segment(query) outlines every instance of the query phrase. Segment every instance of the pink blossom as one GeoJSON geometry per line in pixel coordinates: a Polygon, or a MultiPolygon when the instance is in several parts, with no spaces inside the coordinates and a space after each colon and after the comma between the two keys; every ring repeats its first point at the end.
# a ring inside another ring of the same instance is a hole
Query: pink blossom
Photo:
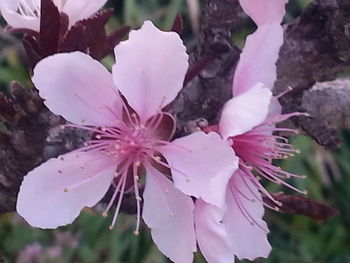
{"type": "Polygon", "coordinates": [[[271,23],[281,23],[282,20],[285,14],[285,6],[288,2],[288,0],[239,0],[241,6],[246,14],[250,16],[258,26],[265,25],[271,23]]]}
{"type": "Polygon", "coordinates": [[[188,56],[180,38],[175,32],[161,32],[150,22],[145,22],[141,29],[131,32],[128,40],[123,42],[115,48],[116,63],[111,74],[99,62],[80,52],[57,54],[44,59],[35,67],[32,79],[47,107],[53,112],[73,123],[68,126],[84,129],[94,133],[93,138],[83,148],[49,160],[27,174],[21,186],[17,203],[17,211],[33,226],[43,228],[52,228],[71,223],[85,206],[91,207],[100,201],[110,187],[114,191],[103,215],[107,215],[115,202],[116,206],[111,228],[115,225],[121,205],[124,191],[134,192],[137,209],[137,223],[135,233],[138,234],[141,214],[141,205],[143,199],[143,220],[151,229],[153,239],[161,251],[173,261],[183,263],[192,262],[196,244],[194,225],[194,205],[190,196],[202,199],[206,202],[219,207],[224,206],[227,183],[231,175],[238,168],[238,161],[231,147],[216,134],[199,132],[168,142],[174,133],[175,125],[174,117],[161,110],[174,100],[181,88],[188,66],[188,56]],[[143,197],[138,188],[144,185],[143,197]]]}
{"type": "MultiPolygon", "coordinates": [[[[41,0],[1,0],[0,6],[0,10],[4,18],[9,25],[14,28],[29,29],[39,32],[40,26],[41,0]]],[[[69,19],[69,25],[72,26],[78,21],[89,17],[98,11],[108,0],[53,0],[54,4],[58,7],[59,11],[64,13],[68,15],[69,19]]]]}
{"type": "Polygon", "coordinates": [[[261,177],[278,184],[282,184],[299,192],[302,192],[286,182],[285,179],[292,177],[302,177],[284,171],[272,164],[272,160],[288,158],[298,152],[288,142],[285,138],[273,134],[277,131],[295,131],[276,127],[275,124],[299,113],[281,115],[278,102],[271,92],[276,78],[276,63],[280,48],[283,43],[283,30],[280,23],[285,12],[284,10],[285,0],[258,1],[252,0],[240,0],[241,4],[248,15],[250,15],[259,27],[252,35],[248,36],[235,73],[233,84],[233,98],[226,103],[223,109],[219,125],[216,129],[224,139],[229,141],[239,159],[239,168],[230,179],[226,195],[226,207],[218,208],[200,199],[196,203],[195,211],[196,233],[200,249],[209,263],[225,263],[233,262],[235,254],[239,259],[246,259],[253,260],[259,257],[267,257],[272,249],[266,237],[269,231],[266,224],[262,218],[264,214],[264,205],[263,196],[270,198],[275,205],[269,208],[278,210],[280,203],[273,198],[261,184],[259,179],[254,175],[253,171],[261,177]]]}

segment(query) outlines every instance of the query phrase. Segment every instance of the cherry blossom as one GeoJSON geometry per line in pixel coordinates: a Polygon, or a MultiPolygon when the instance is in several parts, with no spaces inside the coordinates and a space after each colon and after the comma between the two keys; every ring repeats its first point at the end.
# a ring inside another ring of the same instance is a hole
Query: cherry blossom
{"type": "Polygon", "coordinates": [[[104,197],[109,188],[113,193],[103,215],[106,216],[116,203],[111,225],[112,229],[116,224],[124,193],[134,193],[137,210],[137,217],[135,235],[139,232],[140,218],[150,227],[153,239],[161,251],[173,261],[181,263],[192,262],[193,253],[196,249],[196,241],[194,225],[194,206],[191,195],[217,207],[224,207],[227,182],[238,166],[238,160],[229,144],[214,133],[197,132],[170,142],[175,130],[175,119],[162,109],[175,99],[182,86],[188,66],[188,54],[177,33],[160,31],[148,20],[141,29],[130,32],[129,39],[119,44],[115,49],[116,62],[111,75],[104,66],[87,55],[79,52],[57,54],[41,60],[35,68],[32,80],[48,108],[54,113],[62,116],[71,123],[68,127],[84,129],[93,133],[92,139],[82,148],[47,161],[27,174],[21,186],[17,203],[17,211],[31,226],[43,228],[53,228],[71,223],[84,207],[92,207],[104,197]],[[143,202],[142,216],[141,207],[143,202]]]}
{"type": "Polygon", "coordinates": [[[222,208],[216,207],[200,199],[196,201],[195,211],[196,233],[200,249],[209,263],[225,263],[233,262],[234,258],[254,260],[259,257],[267,257],[272,249],[267,238],[269,230],[262,218],[264,214],[264,205],[278,211],[280,205],[262,185],[256,175],[276,183],[284,185],[299,192],[304,193],[288,183],[284,180],[293,177],[304,177],[289,173],[272,164],[272,160],[288,158],[298,152],[288,143],[287,139],[274,134],[275,131],[281,131],[294,132],[294,130],[279,128],[274,124],[302,113],[282,114],[276,97],[274,97],[271,91],[276,80],[276,62],[278,58],[279,50],[283,43],[283,30],[280,24],[285,11],[286,0],[271,0],[267,1],[241,0],[240,2],[244,10],[257,24],[258,28],[254,33],[248,36],[235,72],[232,89],[233,97],[225,105],[222,112],[219,126],[208,128],[219,132],[223,139],[229,141],[239,159],[239,168],[230,179],[226,196],[226,206],[222,208]],[[270,199],[275,206],[270,206],[263,201],[263,196],[270,199]]]}
{"type": "MultiPolygon", "coordinates": [[[[41,0],[1,0],[0,7],[2,15],[8,24],[13,28],[30,29],[38,32],[40,28],[41,0]]],[[[69,25],[72,26],[78,21],[89,17],[98,11],[108,0],[53,0],[54,4],[58,7],[59,11],[60,11],[68,15],[69,21],[69,25]]]]}

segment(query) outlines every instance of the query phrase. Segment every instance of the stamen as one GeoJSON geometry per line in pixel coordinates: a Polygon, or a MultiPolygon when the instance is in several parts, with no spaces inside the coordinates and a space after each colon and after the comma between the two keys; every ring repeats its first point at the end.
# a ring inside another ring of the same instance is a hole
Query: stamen
{"type": "Polygon", "coordinates": [[[123,175],[121,181],[122,179],[122,184],[120,194],[118,200],[118,202],[116,208],[111,225],[110,225],[109,229],[113,229],[116,223],[117,218],[119,213],[122,201],[125,189],[127,173],[127,170],[123,175]]]}
{"type": "Polygon", "coordinates": [[[105,218],[106,217],[109,211],[112,206],[112,205],[114,202],[119,191],[124,179],[122,177],[118,182],[118,183],[114,192],[106,208],[102,214],[105,218]]]}
{"type": "MultiPolygon", "coordinates": [[[[137,215],[136,228],[134,232],[135,233],[139,233],[140,224],[141,212],[141,206],[140,204],[142,200],[139,193],[138,180],[138,174],[137,176],[138,171],[138,167],[135,162],[133,166],[133,171],[134,187],[136,200],[137,208],[137,215]]],[[[138,160],[137,162],[139,162],[138,160]]]]}

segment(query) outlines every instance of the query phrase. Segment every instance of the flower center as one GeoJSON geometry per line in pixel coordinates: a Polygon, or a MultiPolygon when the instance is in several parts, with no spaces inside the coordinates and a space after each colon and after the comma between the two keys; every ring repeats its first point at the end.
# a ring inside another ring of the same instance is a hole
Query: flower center
{"type": "Polygon", "coordinates": [[[105,217],[116,201],[116,207],[110,228],[114,228],[120,209],[124,192],[128,190],[134,190],[137,208],[137,222],[136,229],[134,233],[138,234],[140,224],[141,212],[141,203],[142,199],[139,192],[140,182],[140,177],[144,172],[144,164],[148,162],[159,165],[169,169],[169,165],[163,161],[157,150],[160,145],[168,145],[169,141],[173,134],[175,125],[173,118],[166,113],[160,113],[151,118],[144,123],[142,123],[137,115],[126,110],[125,113],[126,117],[122,121],[118,121],[115,127],[107,127],[97,128],[71,124],[66,126],[78,128],[93,132],[92,139],[85,143],[85,147],[79,149],[78,151],[97,151],[109,157],[112,161],[116,163],[116,171],[113,182],[115,188],[112,196],[103,214],[105,217]]]}

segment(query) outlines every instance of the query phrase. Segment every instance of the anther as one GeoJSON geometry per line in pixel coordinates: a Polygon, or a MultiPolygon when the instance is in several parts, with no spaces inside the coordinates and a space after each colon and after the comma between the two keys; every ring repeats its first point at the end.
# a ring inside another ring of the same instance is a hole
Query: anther
{"type": "Polygon", "coordinates": [[[103,212],[102,215],[102,217],[106,218],[107,217],[107,213],[105,212],[103,212]]]}
{"type": "Polygon", "coordinates": [[[96,136],[97,139],[101,139],[102,138],[101,135],[96,135],[96,136]]]}
{"type": "Polygon", "coordinates": [[[65,187],[64,192],[67,193],[68,191],[67,187],[66,189],[65,187]]]}
{"type": "Polygon", "coordinates": [[[137,198],[136,196],[136,200],[141,202],[142,200],[142,198],[138,196],[137,198]]]}
{"type": "Polygon", "coordinates": [[[139,231],[136,231],[136,230],[132,233],[136,236],[140,235],[139,234],[139,231]]]}
{"type": "Polygon", "coordinates": [[[111,224],[109,227],[109,230],[113,230],[114,228],[113,224],[112,226],[111,224]]]}
{"type": "Polygon", "coordinates": [[[64,157],[60,157],[60,160],[63,161],[64,161],[64,157]]]}
{"type": "Polygon", "coordinates": [[[58,170],[58,173],[62,174],[64,172],[62,170],[58,170]]]}

